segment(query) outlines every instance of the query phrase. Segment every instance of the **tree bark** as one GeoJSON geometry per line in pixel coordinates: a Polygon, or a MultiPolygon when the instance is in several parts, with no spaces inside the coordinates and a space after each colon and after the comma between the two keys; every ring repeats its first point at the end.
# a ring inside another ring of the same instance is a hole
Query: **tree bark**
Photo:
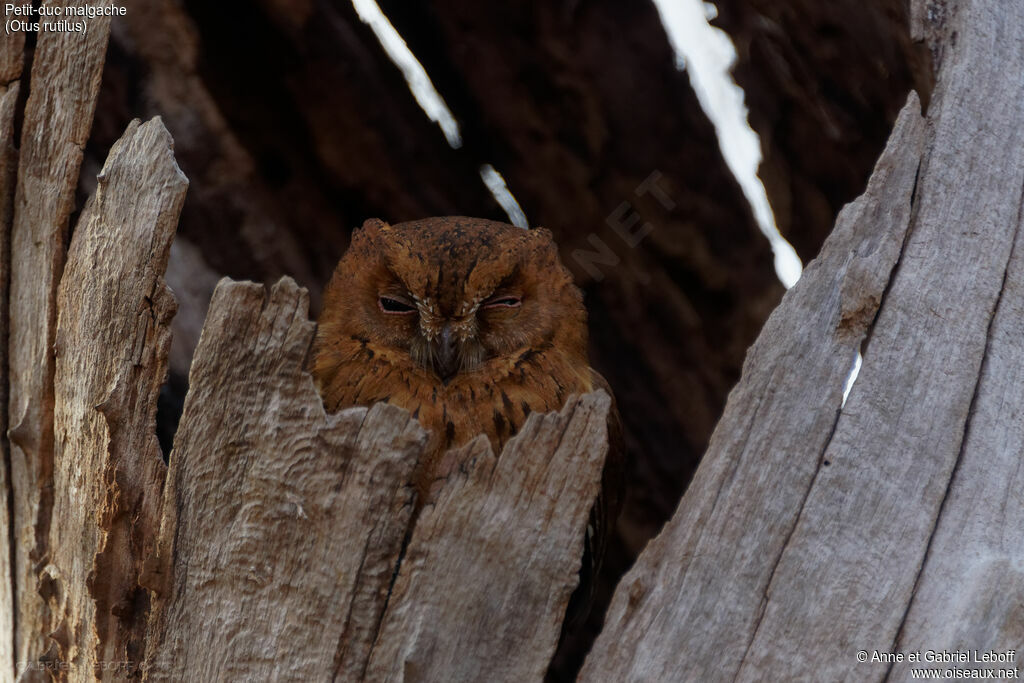
{"type": "MultiPolygon", "coordinates": [[[[492,164],[504,175],[531,222],[552,229],[589,300],[592,361],[617,391],[632,455],[626,506],[606,567],[601,601],[678,503],[739,372],[746,349],[780,296],[770,252],[719,152],[718,141],[670,47],[650,2],[470,3],[453,0],[381,4],[458,118],[464,145],[453,151],[416,105],[401,77],[346,0],[310,3],[145,0],[116,25],[92,155],[99,160],[132,116],[162,115],[177,142],[181,165],[193,182],[167,279],[180,298],[167,406],[180,402],[209,297],[219,274],[271,283],[286,272],[310,290],[313,310],[351,230],[369,216],[398,221],[434,214],[468,214],[503,219],[476,174],[481,164],[492,164]]],[[[850,2],[831,9],[793,0],[785,3],[721,2],[723,19],[738,41],[741,80],[765,147],[767,187],[786,231],[806,259],[817,252],[841,204],[860,191],[911,81],[907,60],[913,56],[903,14],[887,2],[869,6],[850,2]]]]}
{"type": "Polygon", "coordinates": [[[224,282],[217,289],[193,366],[187,403],[172,456],[162,515],[159,554],[149,582],[156,591],[145,670],[150,680],[323,680],[331,677],[339,648],[362,661],[366,658],[411,517],[413,497],[409,482],[427,434],[402,411],[390,407],[360,408],[327,417],[309,376],[301,370],[315,329],[307,316],[308,295],[287,279],[266,294],[262,285],[224,282]]]}
{"type": "Polygon", "coordinates": [[[782,292],[774,277],[770,252],[719,152],[717,139],[672,51],[653,7],[648,2],[556,3],[382,3],[386,12],[420,59],[460,123],[464,146],[453,151],[419,109],[403,80],[347,0],[312,3],[178,2],[146,0],[115,26],[98,130],[89,152],[100,160],[132,116],[162,116],[175,139],[182,167],[192,182],[178,240],[189,243],[172,255],[171,285],[183,298],[174,334],[184,347],[172,369],[182,386],[211,288],[193,286],[221,274],[270,283],[287,272],[310,291],[313,308],[353,229],[371,216],[396,221],[441,214],[504,218],[477,175],[481,164],[490,163],[503,173],[531,222],[553,229],[567,263],[588,289],[594,363],[617,390],[633,453],[632,493],[623,529],[630,549],[617,563],[621,570],[671,513],[705,445],[747,348],[782,292]],[[646,222],[657,228],[632,248],[630,243],[646,222]],[[591,262],[595,254],[617,266],[591,262]]]}
{"type": "MultiPolygon", "coordinates": [[[[38,576],[48,557],[50,523],[53,500],[53,346],[56,324],[56,292],[64,261],[69,219],[74,208],[75,192],[84,146],[89,136],[109,32],[109,18],[100,17],[92,21],[87,36],[55,32],[40,34],[35,48],[28,101],[25,107],[11,237],[11,271],[9,327],[9,413],[13,502],[14,581],[17,607],[16,654],[18,661],[35,661],[45,650],[50,621],[39,593],[38,576]]],[[[67,7],[68,2],[53,4],[67,7]]]]}
{"type": "Polygon", "coordinates": [[[913,5],[915,35],[928,38],[939,74],[928,115],[921,119],[915,97],[907,105],[864,196],[844,211],[822,254],[774,314],[750,354],[705,459],[673,520],[624,579],[580,680],[681,679],[876,680],[909,674],[904,667],[856,663],[856,651],[889,653],[924,648],[1007,652],[1021,646],[1004,590],[1019,596],[1021,547],[1013,542],[1021,499],[1006,467],[1019,459],[1008,444],[1022,396],[1000,367],[1015,350],[1016,335],[1005,335],[1006,321],[1014,315],[1024,181],[1022,158],[1024,107],[1022,7],[977,0],[913,5]],[[841,403],[843,380],[862,339],[866,340],[863,367],[844,407],[841,403]],[[970,540],[976,556],[951,551],[961,531],[981,524],[991,531],[970,540]],[[1011,497],[976,507],[966,496],[981,489],[1011,497]],[[977,602],[965,602],[960,583],[977,602]]]}
{"type": "Polygon", "coordinates": [[[498,457],[483,437],[465,446],[459,461],[472,463],[468,471],[453,471],[434,505],[423,511],[407,548],[364,676],[368,680],[469,680],[481,678],[510,681],[542,680],[555,649],[566,609],[580,570],[580,554],[564,552],[566,548],[579,548],[583,528],[600,485],[602,467],[608,447],[607,419],[611,398],[602,392],[570,399],[560,413],[529,421],[498,457]]]}
{"type": "Polygon", "coordinates": [[[14,661],[15,631],[14,584],[13,580],[14,545],[11,537],[13,496],[10,467],[10,447],[7,437],[8,420],[6,407],[8,403],[9,388],[8,357],[10,258],[11,234],[17,176],[18,156],[15,140],[15,121],[21,89],[21,78],[24,56],[24,34],[18,33],[0,40],[0,533],[4,534],[0,540],[0,679],[6,679],[6,664],[14,661]]]}
{"type": "Polygon", "coordinates": [[[150,596],[138,585],[143,563],[155,546],[160,495],[166,471],[155,435],[156,398],[166,377],[171,318],[177,306],[162,278],[187,184],[174,160],[171,139],[158,118],[144,125],[134,122],[115,146],[99,178],[99,189],[86,207],[75,230],[57,296],[58,320],[56,336],[53,491],[54,499],[47,564],[41,572],[40,589],[50,612],[48,659],[70,663],[82,679],[94,671],[99,679],[116,680],[124,672],[110,663],[141,660],[150,596]]]}

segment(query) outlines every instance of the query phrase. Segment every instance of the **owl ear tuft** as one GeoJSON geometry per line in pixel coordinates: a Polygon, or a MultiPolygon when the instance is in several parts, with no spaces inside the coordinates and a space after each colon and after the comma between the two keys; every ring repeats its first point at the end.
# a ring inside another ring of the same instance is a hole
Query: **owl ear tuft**
{"type": "Polygon", "coordinates": [[[529,230],[532,241],[533,248],[549,253],[557,254],[559,247],[551,231],[545,228],[534,228],[529,230]]]}
{"type": "Polygon", "coordinates": [[[559,247],[551,231],[545,228],[531,228],[529,232],[531,240],[529,249],[534,256],[530,257],[539,263],[560,264],[560,256],[559,247]]]}
{"type": "Polygon", "coordinates": [[[552,232],[546,228],[540,227],[528,229],[528,232],[533,238],[541,242],[554,244],[554,238],[552,232]]]}
{"type": "Polygon", "coordinates": [[[382,234],[391,229],[391,226],[386,222],[376,218],[372,218],[366,220],[361,227],[357,228],[352,232],[349,247],[345,254],[360,252],[362,253],[369,249],[374,251],[374,245],[379,244],[382,238],[382,234]]]}
{"type": "Polygon", "coordinates": [[[360,229],[369,232],[390,230],[391,226],[386,222],[377,218],[370,218],[365,221],[360,229]]]}

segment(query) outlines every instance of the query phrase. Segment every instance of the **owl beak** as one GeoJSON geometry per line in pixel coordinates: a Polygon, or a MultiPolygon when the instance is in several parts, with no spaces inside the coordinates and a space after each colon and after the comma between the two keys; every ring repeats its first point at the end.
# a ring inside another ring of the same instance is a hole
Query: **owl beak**
{"type": "Polygon", "coordinates": [[[440,378],[445,382],[457,373],[458,367],[458,349],[456,337],[453,333],[451,324],[445,324],[440,334],[438,342],[437,362],[435,370],[440,378]]]}

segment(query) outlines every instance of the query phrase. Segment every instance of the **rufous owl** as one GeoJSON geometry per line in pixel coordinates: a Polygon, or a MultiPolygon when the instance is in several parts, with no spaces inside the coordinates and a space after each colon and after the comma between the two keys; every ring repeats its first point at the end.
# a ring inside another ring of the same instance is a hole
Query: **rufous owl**
{"type": "MultiPolygon", "coordinates": [[[[446,451],[485,433],[497,454],[532,412],[559,411],[569,396],[601,388],[612,395],[605,380],[589,366],[587,358],[587,317],[582,295],[560,260],[550,232],[473,218],[447,217],[391,225],[372,219],[356,232],[325,291],[313,353],[312,372],[328,410],[386,402],[406,409],[432,434],[416,480],[420,506],[432,496],[430,485],[445,473],[436,472],[446,451]]],[[[592,511],[582,580],[597,567],[620,502],[622,447],[618,415],[613,405],[609,422],[609,447],[600,498],[592,511]]]]}

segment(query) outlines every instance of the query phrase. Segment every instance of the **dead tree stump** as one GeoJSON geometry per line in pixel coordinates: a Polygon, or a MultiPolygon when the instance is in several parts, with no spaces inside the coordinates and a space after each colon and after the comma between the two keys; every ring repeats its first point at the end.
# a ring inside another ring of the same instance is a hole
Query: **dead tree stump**
{"type": "MultiPolygon", "coordinates": [[[[161,120],[131,124],[111,152],[65,250],[81,156],[92,117],[109,26],[94,22],[88,39],[44,34],[37,43],[19,147],[14,146],[23,42],[0,42],[0,323],[9,336],[4,388],[10,427],[0,474],[0,520],[11,535],[0,547],[0,680],[540,680],[549,664],[578,571],[585,528],[607,449],[605,393],[573,397],[559,413],[534,416],[499,455],[482,438],[465,446],[470,464],[445,480],[435,503],[414,519],[411,480],[426,434],[404,411],[381,405],[326,415],[305,367],[313,332],[306,292],[287,277],[272,287],[224,280],[217,288],[191,369],[190,391],[167,468],[153,432],[157,394],[165,376],[174,299],[162,280],[187,185],[161,120]]],[[[1022,469],[1024,254],[1020,247],[1024,183],[1024,5],[993,0],[913,0],[914,30],[931,50],[938,77],[927,113],[911,94],[864,195],[845,209],[818,259],[771,317],[754,346],[697,474],[675,516],[623,581],[579,680],[905,680],[912,662],[894,656],[930,651],[1004,654],[1023,650],[1024,512],[1022,469]],[[865,358],[860,377],[844,402],[843,384],[858,351],[865,358]]]]}

